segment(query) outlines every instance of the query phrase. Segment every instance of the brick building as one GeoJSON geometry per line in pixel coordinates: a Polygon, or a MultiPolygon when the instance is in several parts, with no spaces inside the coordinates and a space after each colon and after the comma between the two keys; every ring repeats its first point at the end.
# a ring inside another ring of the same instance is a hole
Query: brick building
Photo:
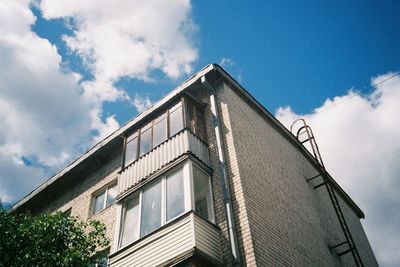
{"type": "Polygon", "coordinates": [[[365,216],[361,210],[324,169],[315,157],[255,99],[218,65],[208,65],[155,104],[89,150],[59,173],[14,205],[13,211],[37,214],[45,212],[64,211],[83,220],[96,219],[106,223],[108,236],[112,241],[109,250],[109,266],[163,266],[167,265],[190,266],[378,266],[360,221],[365,216]]]}

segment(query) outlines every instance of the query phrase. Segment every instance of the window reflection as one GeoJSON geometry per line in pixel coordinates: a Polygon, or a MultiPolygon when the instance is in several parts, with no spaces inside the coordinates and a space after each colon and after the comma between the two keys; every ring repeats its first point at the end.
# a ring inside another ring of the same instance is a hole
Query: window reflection
{"type": "Polygon", "coordinates": [[[195,104],[192,101],[188,100],[187,103],[187,121],[189,129],[190,129],[199,137],[203,140],[205,140],[205,136],[206,132],[205,125],[204,114],[201,108],[200,108],[195,104]]]}
{"type": "Polygon", "coordinates": [[[193,183],[194,191],[195,207],[195,211],[201,216],[211,221],[212,216],[211,205],[211,198],[209,181],[209,177],[202,171],[197,167],[193,165],[193,183]]]}
{"type": "Polygon", "coordinates": [[[183,125],[182,106],[180,101],[179,103],[170,109],[170,136],[172,136],[174,135],[183,129],[184,125],[183,125]]]}
{"type": "Polygon", "coordinates": [[[167,138],[172,136],[176,134],[181,131],[184,127],[182,102],[178,102],[176,105],[169,109],[169,112],[164,113],[152,121],[147,124],[139,130],[133,134],[127,137],[125,149],[125,162],[124,166],[128,165],[134,161],[139,157],[149,152],[150,150],[164,142],[167,138]]]}
{"type": "MultiPolygon", "coordinates": [[[[127,139],[125,150],[125,166],[136,160],[140,156],[146,153],[163,142],[168,138],[178,133],[184,128],[185,124],[183,118],[183,109],[182,102],[179,102],[168,110],[170,112],[164,113],[157,118],[150,122],[139,130],[140,134],[140,139],[138,133],[131,134],[127,139]]],[[[193,101],[187,100],[187,120],[186,125],[199,137],[204,140],[206,133],[204,115],[202,109],[192,102],[193,101]]]]}
{"type": "Polygon", "coordinates": [[[137,197],[126,202],[122,220],[121,238],[120,245],[121,247],[126,245],[138,239],[139,235],[139,198],[137,197]]]}
{"type": "Polygon", "coordinates": [[[151,233],[167,223],[173,220],[191,209],[195,210],[198,215],[208,220],[213,220],[212,199],[209,176],[198,167],[189,161],[187,161],[182,168],[179,169],[162,176],[154,182],[141,189],[137,193],[135,198],[129,198],[124,204],[121,221],[120,243],[119,246],[123,246],[151,233]],[[188,181],[188,187],[183,185],[188,181]],[[192,176],[188,171],[192,169],[192,176]],[[195,199],[193,204],[191,199],[195,199]],[[194,168],[190,168],[191,164],[194,168]]]}
{"type": "Polygon", "coordinates": [[[150,151],[152,147],[152,140],[151,132],[152,128],[151,127],[151,123],[149,123],[141,129],[140,144],[140,155],[142,155],[150,151]]]}
{"type": "Polygon", "coordinates": [[[137,148],[138,142],[137,137],[137,133],[135,133],[133,134],[127,138],[126,152],[125,157],[125,166],[129,164],[137,159],[137,148]]]}
{"type": "Polygon", "coordinates": [[[184,195],[183,178],[183,174],[182,170],[181,170],[167,177],[166,182],[166,211],[167,221],[168,221],[183,213],[184,211],[184,195]]]}
{"type": "Polygon", "coordinates": [[[105,188],[100,192],[93,196],[93,205],[92,214],[95,214],[99,212],[109,206],[113,204],[115,201],[117,193],[117,185],[114,184],[106,188],[105,188]]]}
{"type": "Polygon", "coordinates": [[[107,196],[106,205],[107,207],[115,202],[115,201],[117,194],[117,186],[112,186],[114,187],[110,187],[107,192],[107,196]]]}
{"type": "Polygon", "coordinates": [[[167,139],[167,125],[166,114],[163,114],[154,121],[153,136],[154,134],[154,143],[153,147],[155,147],[167,139]]]}
{"type": "Polygon", "coordinates": [[[104,210],[104,201],[106,193],[105,191],[95,197],[94,207],[93,212],[93,214],[95,214],[102,210],[103,208],[104,210]]]}
{"type": "Polygon", "coordinates": [[[147,188],[143,191],[142,204],[142,212],[141,233],[141,238],[161,226],[161,181],[158,181],[147,188]]]}

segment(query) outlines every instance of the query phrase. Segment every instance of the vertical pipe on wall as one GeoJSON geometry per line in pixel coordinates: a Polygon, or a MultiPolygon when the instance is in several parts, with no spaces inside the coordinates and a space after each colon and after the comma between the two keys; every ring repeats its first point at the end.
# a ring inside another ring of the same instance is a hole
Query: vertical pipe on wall
{"type": "Polygon", "coordinates": [[[230,242],[233,261],[234,266],[241,266],[238,243],[238,239],[235,225],[234,220],[234,215],[231,194],[229,185],[228,180],[228,176],[225,161],[224,149],[222,139],[222,135],[220,122],[218,113],[216,97],[216,92],[214,88],[207,82],[205,76],[202,76],[201,79],[202,84],[209,90],[210,94],[210,104],[213,117],[213,125],[215,133],[216,138],[218,155],[219,161],[219,167],[221,183],[226,214],[227,218],[227,222],[230,242]]]}

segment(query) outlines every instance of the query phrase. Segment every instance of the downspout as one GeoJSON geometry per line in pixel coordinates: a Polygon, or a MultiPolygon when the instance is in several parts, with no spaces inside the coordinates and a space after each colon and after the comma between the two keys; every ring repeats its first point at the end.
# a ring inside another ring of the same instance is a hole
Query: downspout
{"type": "Polygon", "coordinates": [[[216,95],[216,91],[206,80],[205,76],[201,76],[201,83],[209,90],[210,94],[210,101],[211,109],[213,117],[213,125],[215,133],[216,138],[218,155],[219,161],[219,167],[221,183],[223,195],[223,199],[226,213],[227,217],[227,222],[232,255],[233,259],[233,266],[241,266],[241,262],[239,253],[238,240],[236,229],[234,222],[234,215],[232,202],[231,193],[228,181],[228,176],[225,161],[224,147],[223,147],[221,127],[217,108],[216,95]]]}

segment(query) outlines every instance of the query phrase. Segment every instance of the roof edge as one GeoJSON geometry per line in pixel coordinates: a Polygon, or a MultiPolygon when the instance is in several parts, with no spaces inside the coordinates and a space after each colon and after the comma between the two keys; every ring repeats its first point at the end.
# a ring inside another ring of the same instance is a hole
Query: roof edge
{"type": "MultiPolygon", "coordinates": [[[[15,212],[30,200],[32,199],[49,186],[58,180],[110,142],[123,135],[127,130],[165,104],[175,96],[188,88],[203,76],[212,71],[215,70],[223,76],[227,80],[233,84],[240,92],[244,96],[256,106],[270,121],[277,130],[282,133],[284,137],[297,147],[306,157],[311,164],[320,171],[324,170],[322,168],[310,153],[287,128],[282,125],[275,117],[242,86],[228,73],[220,66],[215,63],[204,66],[199,72],[198,72],[190,77],[150,107],[130,120],[118,129],[93,146],[59,172],[51,177],[13,205],[10,209],[11,212],[15,212]]],[[[330,174],[325,171],[329,176],[333,182],[333,185],[350,205],[360,218],[364,218],[365,216],[363,212],[358,206],[331,176],[330,174]]]]}
{"type": "Polygon", "coordinates": [[[59,172],[51,177],[36,188],[24,197],[17,202],[10,208],[10,212],[15,212],[30,200],[36,196],[45,189],[52,184],[58,180],[66,174],[85,160],[91,156],[100,149],[109,143],[113,140],[123,135],[126,130],[127,130],[162,106],[166,103],[176,95],[182,92],[187,88],[193,84],[203,76],[215,69],[215,64],[209,64],[204,67],[198,72],[187,79],[177,87],[170,92],[164,97],[163,97],[154,104],[141,113],[134,117],[118,129],[93,146],[59,172]]]}
{"type": "Polygon", "coordinates": [[[333,178],[316,160],[311,154],[299,141],[285,126],[281,123],[256,99],[227,72],[223,68],[217,64],[213,64],[215,68],[224,78],[230,82],[239,90],[241,94],[245,97],[261,111],[270,121],[273,125],[285,138],[299,149],[310,163],[321,173],[326,173],[333,183],[333,186],[344,199],[352,208],[355,213],[361,218],[365,218],[365,214],[361,209],[351,198],[344,190],[333,178]]]}

